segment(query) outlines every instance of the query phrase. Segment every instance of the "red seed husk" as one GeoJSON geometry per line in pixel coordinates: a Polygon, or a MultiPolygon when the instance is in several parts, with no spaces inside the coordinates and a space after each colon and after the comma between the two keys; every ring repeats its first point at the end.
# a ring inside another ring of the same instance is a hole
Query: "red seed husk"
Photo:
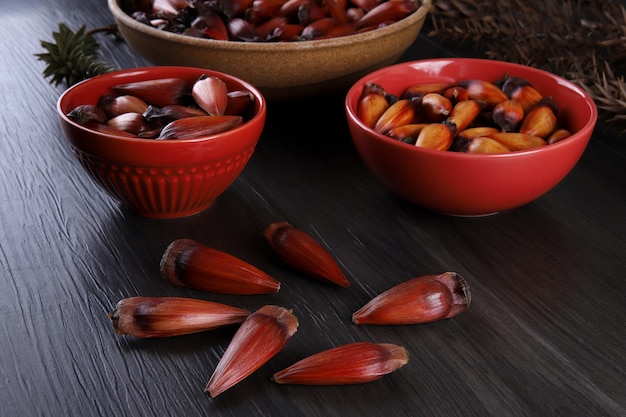
{"type": "Polygon", "coordinates": [[[212,116],[202,116],[188,117],[172,121],[163,128],[158,138],[159,140],[170,139],[191,139],[207,137],[221,133],[237,127],[243,123],[243,119],[241,116],[229,115],[220,115],[212,116]]]}
{"type": "Polygon", "coordinates": [[[93,123],[105,123],[107,119],[107,115],[105,113],[102,109],[95,105],[79,105],[66,114],[68,117],[78,123],[84,125],[90,122],[93,123]]]}
{"type": "Polygon", "coordinates": [[[109,315],[117,335],[131,335],[142,338],[151,338],[168,337],[201,332],[243,322],[250,312],[246,310],[214,302],[196,299],[176,297],[131,297],[119,301],[114,309],[109,315]]]}
{"type": "Polygon", "coordinates": [[[98,102],[98,106],[104,110],[110,119],[111,118],[126,113],[137,113],[141,114],[147,109],[148,105],[146,102],[139,98],[131,95],[123,95],[117,96],[106,94],[101,97],[98,102]]]}
{"type": "Polygon", "coordinates": [[[234,336],[219,362],[205,389],[211,397],[215,397],[241,381],[258,369],[281,350],[298,329],[298,319],[287,308],[270,305],[266,305],[250,315],[242,324],[234,336]]]}
{"type": "Polygon", "coordinates": [[[446,272],[439,275],[428,275],[414,278],[398,285],[378,295],[353,314],[352,319],[356,325],[365,324],[393,325],[426,323],[455,316],[468,308],[471,300],[470,288],[463,277],[453,272],[446,272]]]}
{"type": "Polygon", "coordinates": [[[188,93],[185,80],[177,78],[164,78],[160,79],[133,82],[112,86],[111,90],[118,94],[127,94],[138,97],[147,103],[161,107],[170,104],[179,104],[184,96],[188,93]]]}
{"type": "Polygon", "coordinates": [[[160,271],[167,280],[176,285],[207,292],[244,295],[275,293],[280,290],[280,282],[254,266],[240,259],[229,254],[212,248],[190,239],[179,239],[172,242],[163,254],[160,264],[160,271]]]}
{"type": "Polygon", "coordinates": [[[197,104],[210,115],[216,116],[220,115],[224,115],[228,102],[228,88],[225,82],[217,76],[211,76],[203,75],[195,82],[192,88],[192,96],[197,104]]]}
{"type": "Polygon", "coordinates": [[[417,10],[419,6],[418,2],[411,0],[396,0],[392,1],[386,1],[376,6],[369,11],[358,21],[359,27],[377,26],[386,22],[395,22],[400,20],[417,10]]]}
{"type": "Polygon", "coordinates": [[[252,106],[254,102],[255,98],[253,94],[246,90],[236,90],[228,93],[228,101],[227,106],[225,110],[225,115],[242,115],[246,113],[252,106]]]}
{"type": "Polygon", "coordinates": [[[366,342],[358,342],[337,347],[312,355],[297,362],[285,369],[274,374],[273,379],[278,384],[328,385],[340,385],[366,383],[377,380],[407,364],[409,359],[408,353],[404,347],[392,344],[378,344],[366,342]]]}
{"type": "Polygon", "coordinates": [[[292,267],[312,277],[331,282],[340,286],[346,288],[350,285],[348,280],[332,255],[316,241],[313,237],[301,230],[296,228],[287,222],[276,222],[267,227],[264,231],[264,235],[279,258],[292,267]]]}

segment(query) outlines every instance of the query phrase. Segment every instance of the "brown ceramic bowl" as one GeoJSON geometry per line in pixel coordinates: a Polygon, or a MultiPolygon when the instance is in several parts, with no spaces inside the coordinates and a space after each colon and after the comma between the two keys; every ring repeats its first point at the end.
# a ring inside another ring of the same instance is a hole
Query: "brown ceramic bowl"
{"type": "Polygon", "coordinates": [[[157,218],[176,218],[195,214],[209,207],[231,184],[243,170],[253,153],[265,123],[266,103],[260,92],[249,84],[234,77],[205,69],[167,66],[128,69],[94,77],[72,86],[62,94],[57,104],[58,115],[62,129],[76,157],[94,181],[133,212],[143,216],[157,218]],[[225,132],[203,138],[162,140],[131,138],[97,132],[79,124],[66,115],[69,111],[81,104],[97,104],[102,94],[111,94],[111,86],[138,81],[175,77],[184,79],[189,86],[203,74],[219,76],[231,90],[248,90],[254,95],[255,102],[252,114],[244,124],[225,132]]]}
{"type": "Polygon", "coordinates": [[[553,74],[523,65],[491,60],[446,58],[416,61],[394,65],[374,72],[359,80],[348,92],[345,103],[348,122],[354,143],[365,164],[378,179],[394,192],[412,202],[435,211],[449,214],[470,216],[491,214],[521,206],[535,200],[555,187],[573,168],[583,153],[592,135],[597,119],[597,109],[591,97],[579,87],[553,74]],[[357,105],[365,84],[369,82],[378,83],[390,93],[399,95],[411,85],[435,82],[456,83],[462,80],[477,79],[492,81],[500,79],[507,74],[527,79],[545,97],[551,96],[558,107],[558,124],[569,129],[572,135],[564,140],[538,148],[501,154],[475,154],[427,149],[404,143],[378,133],[364,125],[356,114],[357,105]]]}
{"type": "Polygon", "coordinates": [[[297,98],[334,92],[348,87],[360,77],[376,69],[395,63],[418,36],[431,5],[431,0],[422,0],[422,6],[411,15],[393,24],[369,32],[330,39],[279,43],[223,41],[199,38],[166,32],[138,22],[120,8],[120,0],[108,0],[109,8],[115,19],[122,35],[133,51],[154,65],[179,65],[206,68],[230,74],[245,80],[261,90],[267,100],[277,100],[297,98]]]}

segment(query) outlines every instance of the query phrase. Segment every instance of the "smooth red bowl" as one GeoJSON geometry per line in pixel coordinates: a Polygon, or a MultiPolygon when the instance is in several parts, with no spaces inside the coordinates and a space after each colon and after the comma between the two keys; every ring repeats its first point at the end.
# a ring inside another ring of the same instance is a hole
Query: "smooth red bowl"
{"type": "Polygon", "coordinates": [[[223,73],[199,68],[163,66],[127,69],[91,78],[69,88],[60,97],[57,104],[58,117],[65,136],[79,161],[96,183],[138,215],[156,218],[176,218],[196,214],[208,208],[232,183],[242,171],[251,157],[264,127],[266,116],[266,100],[256,88],[244,81],[223,73]],[[171,77],[184,78],[190,85],[203,74],[219,76],[230,89],[249,90],[255,96],[255,106],[252,117],[239,127],[217,135],[197,139],[169,140],[136,139],[104,134],[88,129],[69,119],[66,114],[79,104],[96,104],[101,96],[110,92],[111,86],[130,82],[171,77]]]}
{"type": "Polygon", "coordinates": [[[364,163],[381,182],[398,195],[420,206],[442,213],[466,216],[486,215],[522,206],[545,194],[559,183],[574,167],[583,153],[591,137],[597,118],[597,109],[591,97],[581,88],[556,75],[526,66],[501,61],[461,58],[445,58],[406,62],[378,70],[362,78],[351,87],[346,96],[345,107],[350,132],[355,146],[364,163]],[[498,80],[507,74],[526,78],[544,97],[551,96],[558,105],[558,123],[572,131],[572,136],[559,142],[535,149],[495,155],[482,155],[426,149],[403,143],[373,131],[362,123],[356,115],[357,103],[365,84],[369,82],[378,83],[390,93],[398,95],[410,85],[433,82],[456,82],[466,79],[498,80]]]}

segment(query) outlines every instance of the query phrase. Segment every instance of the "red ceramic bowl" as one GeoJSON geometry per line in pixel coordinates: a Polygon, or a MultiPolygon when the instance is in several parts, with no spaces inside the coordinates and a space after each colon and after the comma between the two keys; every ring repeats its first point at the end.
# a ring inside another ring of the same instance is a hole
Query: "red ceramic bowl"
{"type": "Polygon", "coordinates": [[[132,211],[142,216],[158,218],[176,218],[195,214],[209,207],[217,197],[225,191],[243,170],[253,153],[265,123],[266,113],[266,102],[261,93],[253,86],[237,78],[222,73],[204,69],[184,67],[147,67],[119,71],[88,79],[71,87],[62,94],[56,106],[62,129],[75,155],[92,178],[112,196],[122,202],[132,211]],[[195,139],[161,140],[127,138],[101,133],[88,129],[69,119],[66,114],[79,104],[96,104],[102,95],[110,92],[111,86],[130,82],[171,77],[184,78],[190,85],[203,74],[214,75],[224,80],[230,89],[241,89],[250,91],[255,97],[253,116],[245,123],[234,129],[213,136],[195,139]]]}
{"type": "Polygon", "coordinates": [[[554,187],[568,174],[578,161],[590,140],[597,118],[597,109],[592,99],[585,91],[560,77],[537,69],[511,63],[488,60],[447,58],[415,61],[395,65],[374,72],[357,81],[347,93],[345,104],[348,123],[354,144],[365,164],[377,178],[393,192],[421,206],[441,213],[470,216],[490,214],[522,206],[545,194],[554,187]],[[559,125],[566,126],[573,133],[569,138],[540,148],[495,155],[482,155],[424,149],[400,142],[367,128],[356,116],[357,103],[365,84],[371,82],[380,84],[390,93],[398,95],[410,85],[433,82],[456,82],[466,79],[479,79],[493,81],[502,78],[505,74],[527,78],[544,96],[552,96],[559,107],[558,113],[559,125]]]}

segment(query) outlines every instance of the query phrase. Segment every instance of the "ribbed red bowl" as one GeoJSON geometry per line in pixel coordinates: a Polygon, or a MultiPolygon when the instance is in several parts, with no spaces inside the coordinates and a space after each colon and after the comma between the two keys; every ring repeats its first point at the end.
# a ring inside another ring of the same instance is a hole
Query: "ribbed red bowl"
{"type": "Polygon", "coordinates": [[[71,87],[62,94],[57,103],[58,116],[63,131],[76,157],[94,181],[133,212],[142,216],[158,218],[176,218],[195,214],[209,207],[232,183],[242,171],[253,154],[264,126],[266,115],[266,102],[261,93],[250,84],[227,74],[198,68],[182,67],[146,67],[119,71],[88,79],[71,87]],[[219,76],[230,88],[250,91],[255,97],[254,115],[247,122],[236,128],[214,136],[196,139],[160,140],[126,138],[97,132],[80,125],[66,116],[69,111],[80,104],[96,104],[101,95],[109,93],[112,85],[158,78],[177,77],[185,79],[190,85],[203,74],[219,76]]]}

